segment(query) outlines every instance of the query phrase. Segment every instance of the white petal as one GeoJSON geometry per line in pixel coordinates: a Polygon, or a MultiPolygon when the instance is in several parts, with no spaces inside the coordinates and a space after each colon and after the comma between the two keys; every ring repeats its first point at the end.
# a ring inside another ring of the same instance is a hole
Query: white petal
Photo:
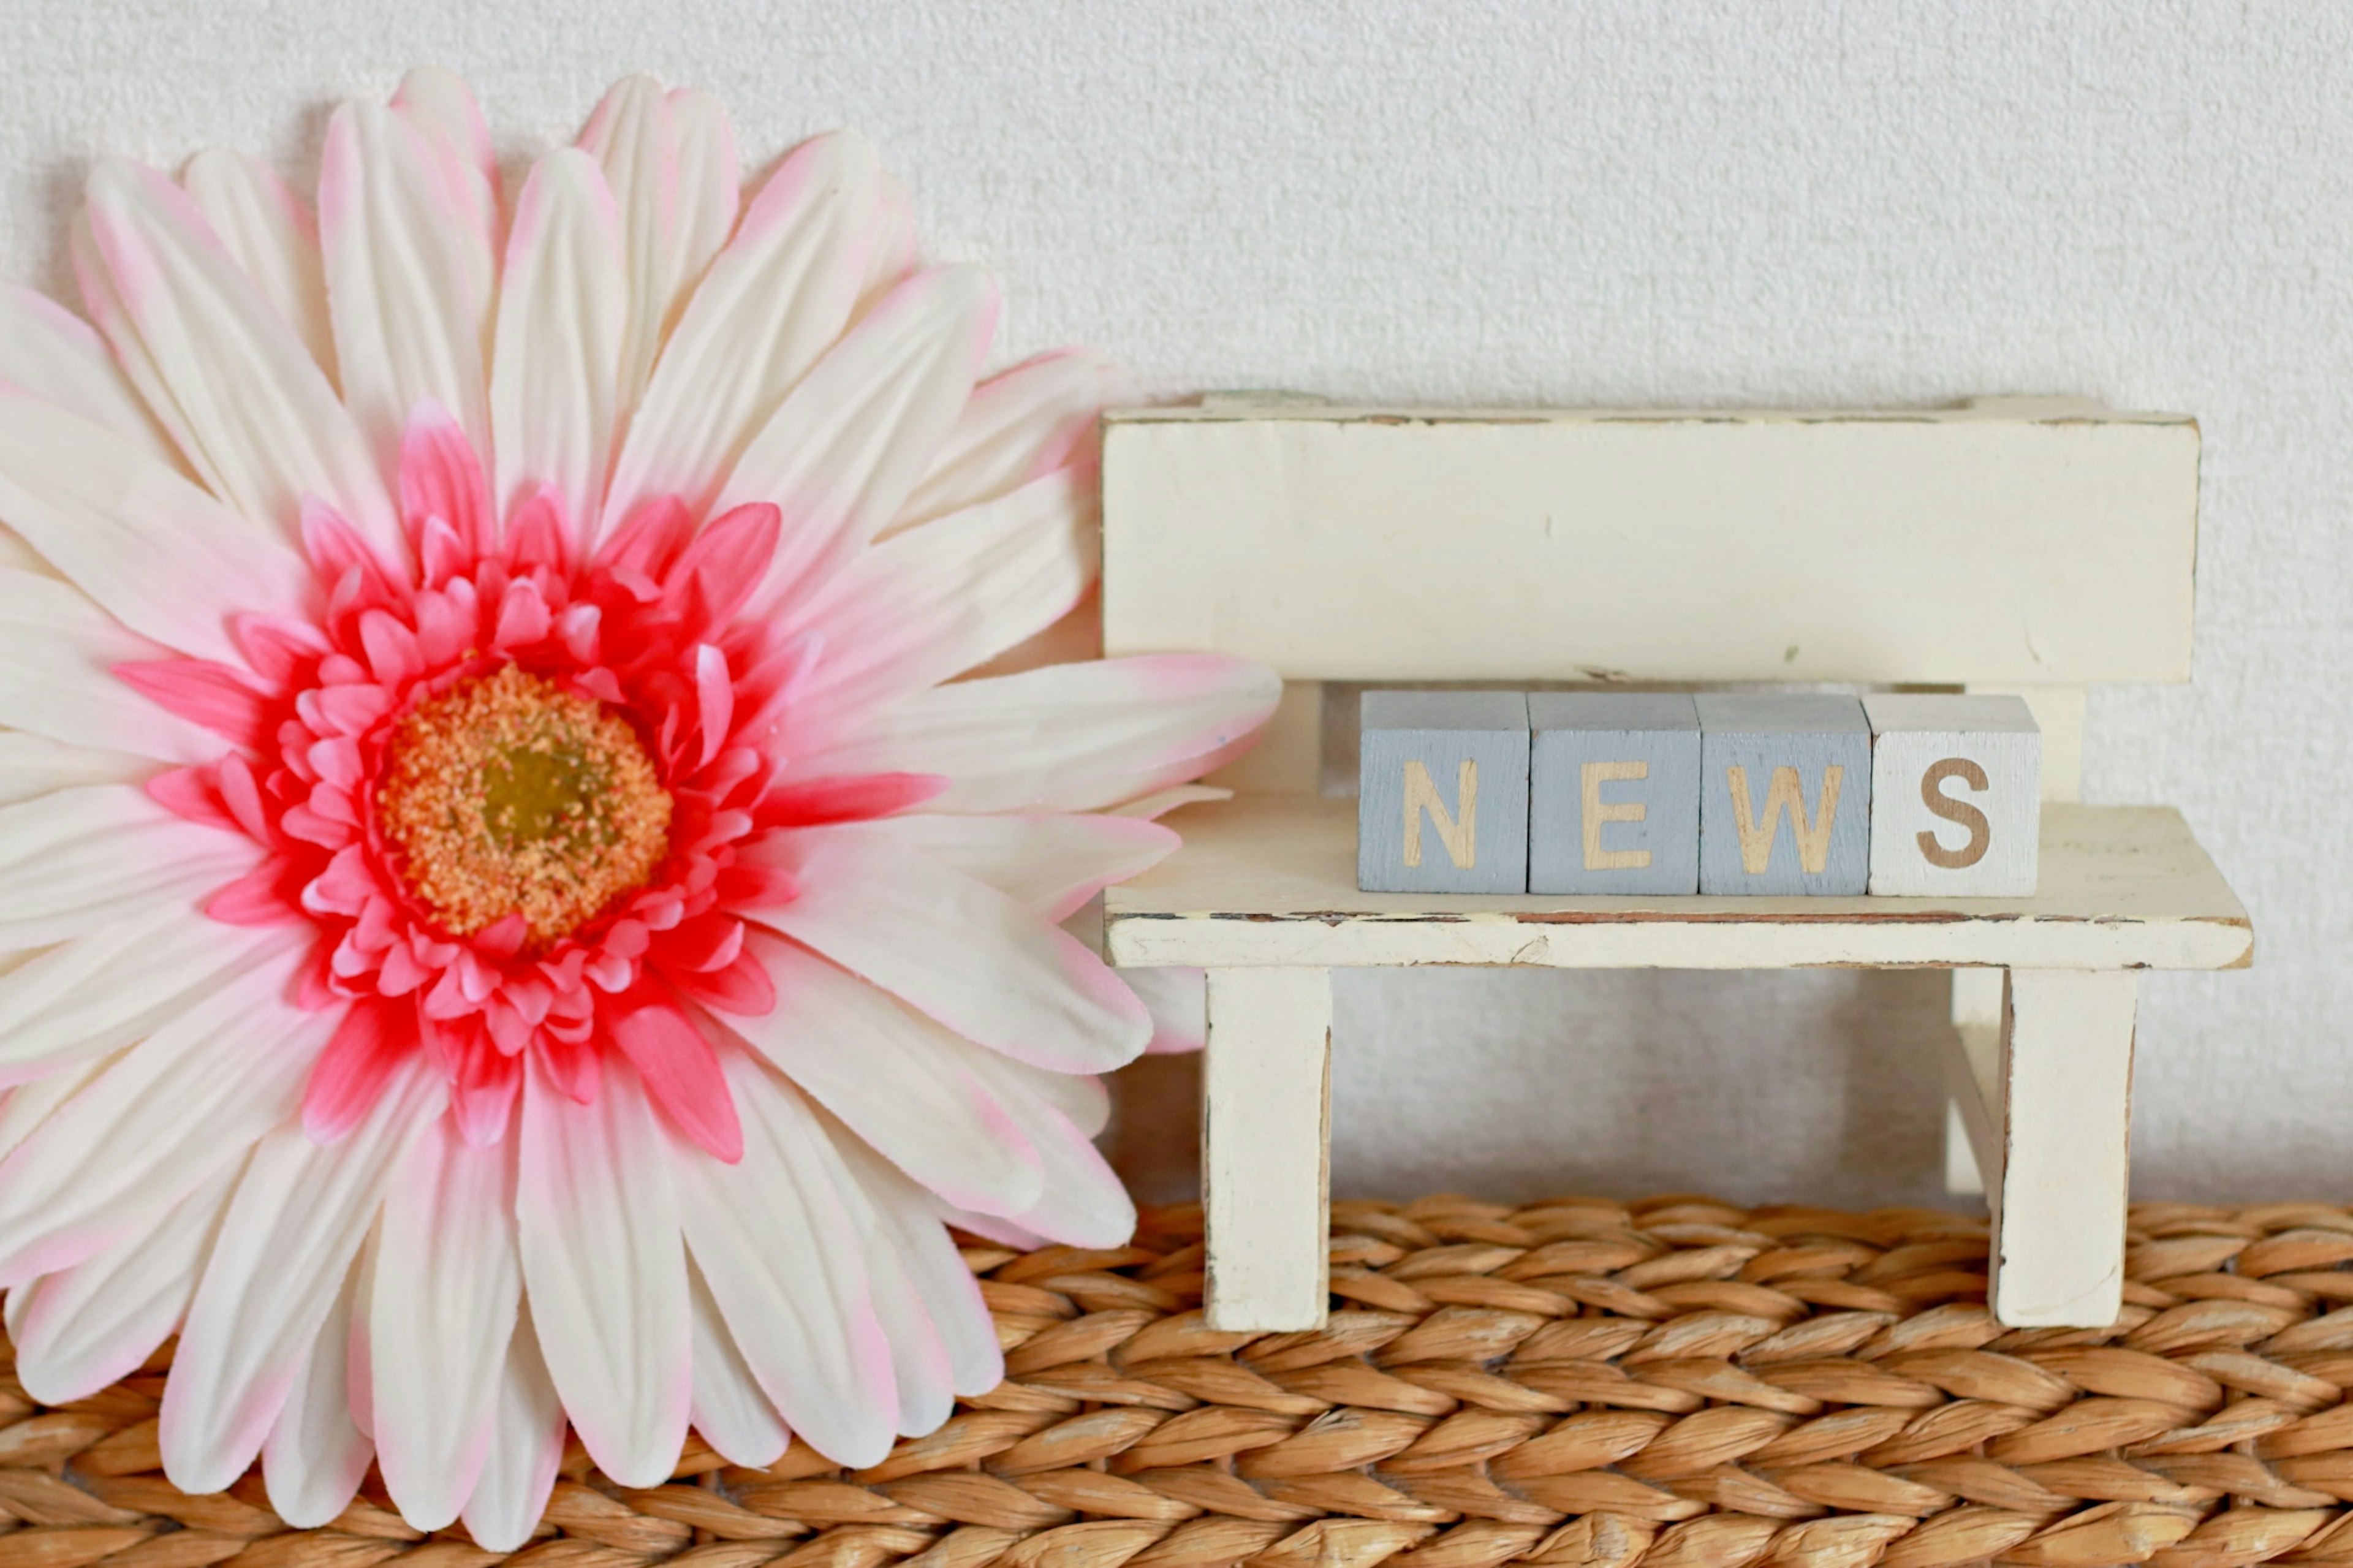
{"type": "Polygon", "coordinates": [[[1112,816],[1067,814],[968,816],[936,813],[913,813],[872,823],[873,829],[889,835],[1026,904],[1048,920],[1060,921],[1108,886],[1126,880],[1158,863],[1179,846],[1176,834],[1155,824],[1112,816]]]}
{"type": "Polygon", "coordinates": [[[1176,1054],[1203,1048],[1206,1038],[1206,980],[1203,969],[1187,967],[1121,969],[1121,975],[1154,1016],[1155,1031],[1148,1054],[1176,1054]]]}
{"type": "Polygon", "coordinates": [[[170,650],[129,632],[71,584],[25,572],[0,569],[0,723],[70,745],[178,763],[217,760],[227,748],[224,740],[162,709],[113,674],[116,664],[167,658],[170,650]]]}
{"type": "Polygon", "coordinates": [[[59,742],[37,734],[0,729],[0,805],[12,805],[64,788],[102,783],[137,784],[156,771],[152,762],[116,751],[90,749],[59,742]]]}
{"type": "Polygon", "coordinates": [[[191,483],[108,428],[27,395],[0,389],[0,520],[127,627],[172,647],[216,660],[237,658],[227,627],[229,616],[248,609],[298,615],[304,606],[310,570],[290,549],[236,517],[191,483]]]}
{"type": "Polygon", "coordinates": [[[775,1462],[789,1445],[790,1432],[754,1378],[729,1332],[699,1268],[690,1268],[690,1297],[692,1328],[692,1424],[710,1446],[732,1464],[758,1469],[775,1462]]]}
{"type": "Polygon", "coordinates": [[[783,509],[786,532],[756,601],[776,601],[815,581],[892,521],[932,459],[970,394],[994,327],[997,305],[995,288],[975,268],[955,267],[922,273],[899,286],[809,371],[750,443],[731,472],[715,510],[766,500],[783,509]]]}
{"type": "Polygon", "coordinates": [[[1136,1216],[1132,1198],[1089,1138],[1044,1095],[1036,1092],[1037,1072],[1021,1073],[1021,1064],[976,1054],[971,1068],[1008,1110],[1044,1161],[1045,1175],[1039,1204],[1011,1217],[1021,1227],[1050,1240],[1081,1247],[1105,1247],[1123,1245],[1134,1233],[1136,1216]]]}
{"type": "Polygon", "coordinates": [[[1092,480],[1066,468],[1012,493],[898,534],[859,554],[820,590],[796,625],[825,638],[826,657],[819,660],[802,700],[853,715],[963,673],[1054,623],[1082,599],[1098,571],[1100,540],[1092,480]]]}
{"type": "Polygon", "coordinates": [[[1061,467],[1090,457],[1101,410],[1122,397],[1124,381],[1112,361],[1092,351],[1074,348],[1041,355],[996,375],[975,389],[925,475],[903,506],[898,528],[1004,496],[1061,467]]]}
{"type": "Polygon", "coordinates": [[[890,705],[853,738],[799,761],[796,776],[898,771],[945,774],[952,782],[927,807],[940,812],[1094,811],[1209,772],[1248,748],[1279,697],[1280,682],[1264,666],[1210,655],[1159,655],[1047,667],[1016,675],[963,681],[920,692],[890,705]]]}
{"type": "Polygon", "coordinates": [[[779,908],[750,911],[754,917],[888,990],[967,1039],[1025,1060],[1067,1071],[1102,1071],[1133,1059],[1150,1037],[1150,1022],[1141,1005],[1093,953],[1030,910],[994,889],[930,859],[886,833],[850,826],[773,834],[751,854],[790,873],[798,890],[779,908]]]}
{"type": "Polygon", "coordinates": [[[869,1299],[860,1246],[828,1176],[827,1137],[797,1094],[748,1053],[730,1048],[721,1053],[744,1135],[744,1158],[733,1167],[704,1157],[681,1160],[680,1183],[689,1246],[748,1365],[790,1427],[820,1453],[850,1467],[872,1464],[888,1452],[895,1433],[896,1402],[889,1347],[869,1299]]]}
{"type": "Polygon", "coordinates": [[[1040,1197],[1040,1166],[1004,1111],[943,1046],[963,1042],[881,991],[801,948],[763,932],[754,932],[746,944],[776,983],[780,1005],[763,1016],[727,1019],[725,1023],[801,1089],[924,1185],[961,1206],[1009,1215],[1029,1207],[1040,1197]]]}
{"type": "Polygon", "coordinates": [[[405,76],[391,106],[423,136],[461,216],[467,239],[462,247],[469,270],[470,290],[481,313],[475,323],[478,336],[487,340],[492,299],[501,195],[498,166],[487,123],[464,80],[444,68],[415,68],[405,76]]]}
{"type": "Polygon", "coordinates": [[[374,1246],[374,1282],[367,1311],[372,1425],[387,1488],[408,1523],[424,1531],[440,1530],[458,1518],[481,1471],[491,1441],[500,1376],[521,1301],[521,1275],[515,1243],[512,1140],[480,1149],[468,1146],[446,1115],[423,1132],[392,1178],[374,1246]]]}
{"type": "Polygon", "coordinates": [[[595,1101],[581,1107],[557,1091],[535,1059],[524,1085],[517,1205],[522,1262],[530,1311],[549,1370],[581,1441],[603,1471],[625,1487],[658,1486],[672,1473],[685,1436],[691,1398],[690,1328],[678,1198],[670,1170],[679,1156],[657,1125],[643,1086],[625,1062],[608,1055],[595,1101]]]}
{"type": "Polygon", "coordinates": [[[871,239],[868,243],[854,320],[861,319],[917,269],[920,262],[913,202],[902,182],[885,170],[878,177],[871,239]]]}
{"type": "Polygon", "coordinates": [[[176,463],[172,447],[94,330],[69,310],[33,290],[11,284],[0,284],[0,380],[101,425],[158,463],[176,463]]]}
{"type": "Polygon", "coordinates": [[[43,1076],[71,1060],[107,1055],[147,1035],[165,1018],[217,990],[224,982],[285,945],[284,934],[265,929],[228,926],[182,909],[164,908],[49,948],[0,977],[0,1018],[8,1022],[0,1034],[0,1082],[15,1083],[43,1076]]]}
{"type": "Polygon", "coordinates": [[[417,404],[430,398],[456,418],[479,450],[487,448],[490,432],[481,323],[485,304],[467,251],[478,237],[459,198],[450,193],[430,146],[408,119],[379,104],[356,100],[339,107],[330,122],[321,166],[319,226],[334,336],[345,396],[383,473],[396,473],[400,439],[417,404]]]}
{"type": "Polygon", "coordinates": [[[1184,805],[1232,799],[1235,793],[1232,789],[1198,784],[1187,784],[1157,790],[1105,809],[1111,814],[1154,821],[1184,805]]]}
{"type": "Polygon", "coordinates": [[[226,248],[330,377],[336,372],[316,217],[302,201],[269,168],[245,153],[212,149],[196,154],[183,170],[182,183],[226,248]]]}
{"type": "Polygon", "coordinates": [[[244,1163],[240,1160],[209,1178],[148,1227],[79,1264],[46,1276],[33,1288],[28,1306],[8,1330],[17,1352],[16,1371],[28,1394],[46,1405],[58,1405],[87,1398],[137,1370],[179,1326],[244,1163]]]}
{"type": "Polygon", "coordinates": [[[553,484],[565,498],[571,525],[584,531],[603,496],[616,416],[616,384],[628,295],[617,214],[597,163],[576,149],[562,149],[540,160],[522,189],[508,244],[490,384],[491,416],[496,451],[496,501],[509,509],[541,483],[553,484]]]}
{"type": "Polygon", "coordinates": [[[611,88],[579,138],[578,146],[598,159],[620,214],[628,267],[629,305],[618,379],[620,405],[631,409],[643,395],[657,353],[686,296],[728,237],[737,213],[739,180],[732,128],[715,99],[690,90],[666,92],[652,78],[634,75],[611,88]]]}
{"type": "Polygon", "coordinates": [[[519,1320],[499,1383],[496,1424],[485,1467],[461,1517],[477,1544],[487,1552],[514,1552],[531,1538],[546,1506],[564,1452],[565,1412],[544,1363],[529,1313],[519,1320]]]}
{"type": "Polygon", "coordinates": [[[202,1493],[226,1489],[251,1464],[292,1390],[376,1215],[391,1170],[428,1120],[440,1114],[446,1093],[437,1067],[418,1058],[403,1066],[357,1127],[338,1142],[322,1147],[291,1120],[259,1142],[226,1215],[182,1332],[160,1414],[158,1439],[166,1475],[183,1490],[202,1493]]]}
{"type": "Polygon", "coordinates": [[[692,292],[658,361],[616,467],[601,530],[608,534],[648,500],[674,493],[696,514],[707,514],[724,477],[788,392],[841,332],[854,303],[875,201],[877,170],[872,147],[852,132],[813,139],[788,157],[753,199],[733,237],[692,292]]]}
{"type": "Polygon", "coordinates": [[[897,1405],[897,1429],[902,1436],[920,1436],[938,1428],[954,1412],[956,1381],[955,1365],[945,1341],[909,1269],[858,1178],[839,1157],[842,1144],[855,1144],[855,1137],[828,1137],[827,1150],[835,1159],[828,1176],[853,1231],[860,1238],[870,1299],[889,1346],[897,1405]]]}
{"type": "Polygon", "coordinates": [[[257,1139],[297,1110],[302,1079],[332,1022],[298,1011],[282,997],[293,960],[290,942],[273,963],[249,970],[130,1049],[38,1124],[0,1165],[0,1280],[11,1284],[75,1264],[137,1232],[223,1167],[234,1163],[257,1139]]]}
{"type": "Polygon", "coordinates": [[[60,942],[130,920],[168,904],[192,905],[195,898],[246,873],[256,864],[259,850],[241,835],[177,819],[132,785],[105,784],[59,791],[0,811],[0,950],[15,950],[60,942]]]}
{"type": "Polygon", "coordinates": [[[359,432],[322,369],[215,236],[192,200],[157,173],[118,160],[107,160],[93,171],[87,192],[90,229],[107,288],[84,287],[101,331],[132,338],[135,350],[123,357],[143,396],[213,490],[247,516],[296,538],[302,499],[314,496],[338,510],[395,561],[402,545],[387,493],[359,432]]]}
{"type": "Polygon", "coordinates": [[[372,1444],[354,1424],[346,1393],[346,1372],[360,1271],[356,1264],[350,1267],[324,1320],[316,1331],[299,1376],[271,1427],[263,1450],[266,1490],[271,1509],[295,1529],[315,1529],[332,1522],[353,1502],[373,1457],[372,1444]]]}
{"type": "Polygon", "coordinates": [[[39,1079],[0,1093],[0,1157],[16,1150],[54,1112],[128,1054],[129,1047],[112,1056],[78,1061],[39,1079]]]}
{"type": "Polygon", "coordinates": [[[1003,1357],[992,1319],[977,1284],[944,1227],[929,1195],[853,1137],[844,1134],[831,1139],[838,1155],[857,1184],[873,1216],[873,1238],[889,1243],[946,1350],[955,1394],[976,1396],[995,1388],[1003,1378],[1003,1357]]]}

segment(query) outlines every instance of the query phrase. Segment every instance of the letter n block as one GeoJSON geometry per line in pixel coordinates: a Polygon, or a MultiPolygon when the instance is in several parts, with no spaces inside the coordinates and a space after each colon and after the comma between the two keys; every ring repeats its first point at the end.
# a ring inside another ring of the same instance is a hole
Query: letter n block
{"type": "Polygon", "coordinates": [[[1683,693],[1531,693],[1531,775],[1529,890],[1535,893],[1578,895],[1692,895],[1698,886],[1700,737],[1695,701],[1683,693]]]}
{"type": "Polygon", "coordinates": [[[1514,692],[1372,691],[1362,696],[1357,885],[1366,891],[1515,893],[1525,891],[1526,876],[1529,735],[1525,695],[1514,692]]]}
{"type": "Polygon", "coordinates": [[[1696,698],[1702,741],[1701,889],[1702,894],[1860,895],[1868,884],[1872,788],[1870,731],[1862,705],[1856,698],[1827,695],[1703,693],[1696,698]]]}
{"type": "Polygon", "coordinates": [[[2041,756],[2039,729],[2023,701],[2015,696],[1945,694],[1874,694],[1862,700],[1873,730],[1873,812],[1870,891],[1878,896],[2026,897],[2037,890],[2041,756]]]}

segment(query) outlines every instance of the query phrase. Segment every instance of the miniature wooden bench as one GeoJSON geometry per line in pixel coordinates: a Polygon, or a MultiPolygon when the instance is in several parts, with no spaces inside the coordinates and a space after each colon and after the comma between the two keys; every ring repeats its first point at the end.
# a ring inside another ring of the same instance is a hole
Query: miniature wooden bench
{"type": "Polygon", "coordinates": [[[1245,397],[1110,415],[1104,430],[1103,615],[1106,652],[1222,651],[1266,660],[1288,683],[1267,741],[1229,776],[1239,797],[1183,811],[1181,851],[1105,899],[1105,952],[1120,966],[1201,965],[1209,976],[1203,1150],[1209,1322],[1222,1330],[1312,1329],[1325,1318],[1330,969],[1356,965],[1450,964],[1697,968],[1943,967],[1954,970],[1947,1181],[1988,1194],[1994,1222],[1993,1310],[2011,1325],[2105,1326],[2120,1310],[2137,971],[2243,967],[2253,942],[2244,909],[2171,809],[2075,805],[2085,686],[2189,679],[2199,436],[2193,421],[2060,400],[1989,400],[1943,411],[1885,414],[1402,413],[1245,397]],[[1810,682],[2017,691],[2044,731],[2042,874],[2031,899],[1493,897],[1361,893],[1355,883],[1353,804],[1320,797],[1322,681],[1810,682]]]}

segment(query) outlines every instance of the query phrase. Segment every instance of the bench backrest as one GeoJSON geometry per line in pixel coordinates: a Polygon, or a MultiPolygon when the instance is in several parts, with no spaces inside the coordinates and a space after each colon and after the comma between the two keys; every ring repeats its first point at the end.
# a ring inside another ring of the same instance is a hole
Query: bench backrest
{"type": "Polygon", "coordinates": [[[2065,689],[2094,683],[2184,681],[2189,677],[2200,436],[2194,420],[2055,399],[1988,399],[1955,409],[1898,413],[1416,412],[1222,398],[1203,406],[1121,411],[1106,417],[1103,461],[1103,624],[1106,652],[1224,651],[1262,659],[1293,682],[1497,680],[1811,681],[2065,689]]]}

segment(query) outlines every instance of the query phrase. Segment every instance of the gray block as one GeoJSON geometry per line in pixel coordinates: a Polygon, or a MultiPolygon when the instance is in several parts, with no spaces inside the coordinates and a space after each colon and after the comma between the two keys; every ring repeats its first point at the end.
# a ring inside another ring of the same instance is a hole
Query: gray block
{"type": "Polygon", "coordinates": [[[1870,729],[1860,700],[1851,696],[1706,693],[1695,699],[1703,734],[1700,890],[1704,894],[1859,895],[1866,890],[1869,874],[1871,791],[1870,729]]]}
{"type": "Polygon", "coordinates": [[[1534,693],[1528,699],[1531,738],[1528,888],[1536,894],[1692,894],[1698,888],[1701,743],[1696,705],[1689,695],[1664,693],[1534,693]]]}
{"type": "Polygon", "coordinates": [[[1526,700],[1520,692],[1368,691],[1361,699],[1358,886],[1365,890],[1514,894],[1525,889],[1529,743],[1526,700]]]}

